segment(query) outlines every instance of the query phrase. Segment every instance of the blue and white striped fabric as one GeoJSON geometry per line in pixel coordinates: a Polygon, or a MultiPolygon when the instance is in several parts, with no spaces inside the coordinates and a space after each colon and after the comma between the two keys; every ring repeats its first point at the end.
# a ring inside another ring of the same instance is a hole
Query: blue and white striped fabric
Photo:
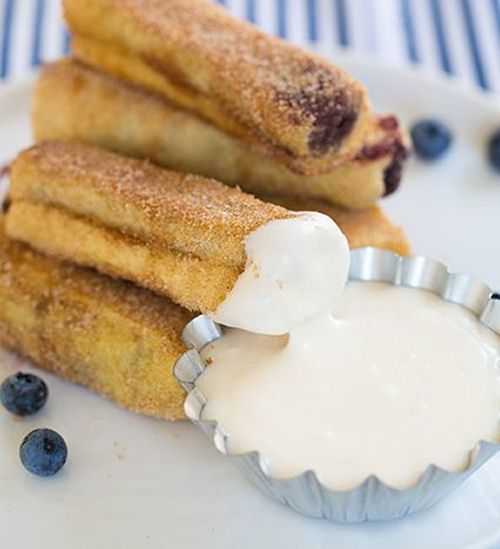
{"type": "MultiPolygon", "coordinates": [[[[280,36],[300,45],[312,44],[323,48],[338,47],[351,49],[358,53],[375,56],[391,64],[418,64],[433,70],[456,75],[486,90],[500,92],[500,0],[217,0],[237,16],[248,19],[266,31],[280,36]]],[[[62,24],[60,0],[0,0],[0,76],[5,82],[22,78],[42,61],[56,58],[68,52],[69,37],[62,24]]]]}

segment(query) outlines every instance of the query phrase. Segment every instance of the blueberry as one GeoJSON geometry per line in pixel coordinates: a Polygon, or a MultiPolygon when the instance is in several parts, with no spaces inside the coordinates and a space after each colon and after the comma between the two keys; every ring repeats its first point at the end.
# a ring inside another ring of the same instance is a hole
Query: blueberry
{"type": "Polygon", "coordinates": [[[0,399],[5,408],[15,415],[22,416],[30,415],[40,410],[46,403],[48,396],[48,388],[44,381],[37,376],[33,374],[18,372],[5,379],[0,388],[0,399]]]}
{"type": "Polygon", "coordinates": [[[56,432],[50,429],[36,429],[28,434],[24,439],[20,447],[20,459],[26,469],[32,473],[39,476],[51,476],[55,474],[62,468],[66,461],[68,454],[67,446],[63,438],[56,432]]]}
{"type": "Polygon", "coordinates": [[[490,138],[488,145],[488,157],[489,161],[492,166],[496,171],[500,171],[500,128],[494,132],[490,138]]]}
{"type": "Polygon", "coordinates": [[[450,131],[442,122],[435,120],[429,119],[418,122],[412,126],[410,132],[415,152],[422,158],[428,160],[433,160],[443,155],[450,146],[452,141],[452,136],[450,131]]]}

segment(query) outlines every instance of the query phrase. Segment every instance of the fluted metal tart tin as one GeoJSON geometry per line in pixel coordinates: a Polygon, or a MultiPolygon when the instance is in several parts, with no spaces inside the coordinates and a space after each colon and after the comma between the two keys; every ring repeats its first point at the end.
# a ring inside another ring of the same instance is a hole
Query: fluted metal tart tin
{"type": "MultiPolygon", "coordinates": [[[[266,470],[265,464],[257,451],[240,454],[230,454],[227,443],[228,438],[223,425],[203,419],[203,411],[207,400],[197,386],[197,379],[206,367],[199,353],[206,345],[223,336],[221,327],[203,314],[190,322],[183,331],[183,339],[190,349],[179,358],[174,369],[175,376],[188,393],[184,406],[187,417],[208,435],[218,450],[239,467],[247,477],[268,495],[304,515],[324,518],[343,523],[352,523],[369,520],[376,521],[394,519],[429,507],[468,478],[500,449],[500,441],[479,441],[471,450],[466,468],[458,472],[450,472],[431,464],[412,487],[401,489],[392,488],[373,475],[356,487],[347,491],[337,491],[329,489],[319,481],[314,471],[309,470],[295,477],[285,479],[272,477],[266,470]]],[[[388,251],[375,248],[362,248],[351,251],[350,281],[380,282],[431,291],[445,300],[459,305],[472,312],[481,323],[500,335],[500,296],[479,280],[467,275],[450,273],[443,264],[420,256],[403,257],[388,251]]]]}

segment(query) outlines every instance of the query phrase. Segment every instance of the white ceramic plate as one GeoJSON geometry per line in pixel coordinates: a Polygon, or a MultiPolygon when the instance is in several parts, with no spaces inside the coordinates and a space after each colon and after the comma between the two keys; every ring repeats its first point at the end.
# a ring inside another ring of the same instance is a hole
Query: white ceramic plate
{"type": "MultiPolygon", "coordinates": [[[[318,547],[355,548],[500,547],[500,456],[491,461],[463,486],[432,509],[391,523],[344,526],[303,517],[262,495],[215,452],[199,431],[189,424],[170,424],[133,415],[85,390],[44,374],[52,392],[47,408],[35,417],[17,421],[0,409],[0,546],[22,548],[148,548],[211,547],[306,548],[318,547]],[[64,435],[69,445],[70,458],[62,473],[51,479],[39,479],[26,473],[17,458],[19,443],[25,433],[38,426],[53,427],[64,435]]],[[[384,203],[391,216],[407,229],[415,252],[439,259],[455,269],[477,275],[493,286],[500,287],[500,177],[488,169],[484,159],[486,136],[500,120],[499,103],[464,90],[454,82],[436,81],[421,75],[341,57],[346,67],[366,83],[377,109],[396,111],[404,120],[433,115],[445,120],[453,129],[455,140],[453,150],[440,164],[424,165],[412,159],[402,190],[384,203]]],[[[29,113],[30,83],[0,90],[0,160],[7,160],[30,142],[29,113]]],[[[5,356],[0,367],[0,376],[21,362],[5,356]]]]}

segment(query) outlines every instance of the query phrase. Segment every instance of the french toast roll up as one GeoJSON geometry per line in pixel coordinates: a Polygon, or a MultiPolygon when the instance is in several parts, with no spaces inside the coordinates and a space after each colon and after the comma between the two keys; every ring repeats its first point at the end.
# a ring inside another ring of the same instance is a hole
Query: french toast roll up
{"type": "Polygon", "coordinates": [[[393,192],[399,185],[403,164],[407,154],[406,138],[394,116],[373,117],[372,125],[355,157],[327,173],[315,176],[298,175],[276,160],[254,152],[241,140],[231,136],[191,113],[174,106],[158,95],[146,91],[70,59],[45,66],[36,85],[33,101],[32,120],[35,138],[39,141],[49,139],[78,140],[124,154],[149,159],[158,164],[175,170],[203,175],[256,194],[269,193],[319,199],[350,209],[367,208],[383,195],[393,192]]]}
{"type": "Polygon", "coordinates": [[[98,269],[105,274],[126,279],[166,296],[188,309],[205,313],[223,324],[272,335],[287,333],[291,326],[315,313],[325,296],[332,299],[342,289],[348,269],[349,255],[347,240],[333,220],[327,216],[316,212],[293,212],[259,199],[211,179],[164,170],[146,161],[124,157],[104,150],[76,143],[55,141],[41,143],[21,153],[12,164],[9,196],[11,202],[6,218],[6,231],[11,238],[22,241],[45,253],[98,269]],[[324,293],[317,291],[318,286],[325,287],[324,293]]]}
{"type": "Polygon", "coordinates": [[[160,169],[146,161],[128,158],[96,148],[79,144],[53,141],[42,143],[21,153],[12,164],[9,196],[11,203],[6,220],[6,230],[11,237],[26,241],[46,253],[96,268],[105,273],[130,280],[164,295],[192,310],[207,312],[216,309],[244,270],[246,261],[245,237],[259,227],[273,220],[288,218],[297,215],[278,206],[265,203],[238,190],[209,179],[160,169]]]}
{"type": "Polygon", "coordinates": [[[177,105],[195,113],[224,131],[243,140],[263,153],[279,160],[298,173],[313,175],[327,172],[344,159],[353,157],[370,122],[370,108],[364,88],[344,71],[319,57],[263,33],[252,25],[232,17],[222,8],[204,0],[63,0],[65,17],[73,36],[72,54],[86,63],[160,94],[177,105]]]}
{"type": "Polygon", "coordinates": [[[185,324],[192,318],[192,314],[167,299],[123,281],[114,280],[89,269],[79,267],[50,258],[6,237],[2,219],[0,219],[0,345],[32,360],[37,366],[73,382],[83,385],[133,411],[164,419],[184,419],[183,404],[185,394],[173,376],[172,369],[178,357],[186,350],[180,335],[185,324]]]}

